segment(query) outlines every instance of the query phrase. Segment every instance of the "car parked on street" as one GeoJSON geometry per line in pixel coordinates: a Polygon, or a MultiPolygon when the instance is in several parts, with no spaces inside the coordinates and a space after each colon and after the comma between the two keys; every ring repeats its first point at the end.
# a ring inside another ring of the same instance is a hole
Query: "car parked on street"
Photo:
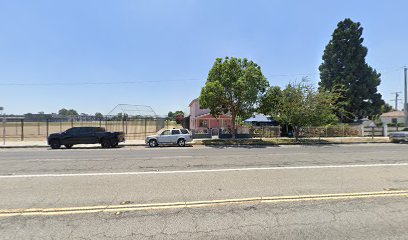
{"type": "Polygon", "coordinates": [[[79,144],[101,144],[102,148],[106,148],[115,147],[121,142],[125,142],[125,134],[122,132],[107,132],[104,128],[100,127],[75,127],[67,130],[61,133],[54,133],[48,136],[48,145],[53,149],[59,149],[63,145],[69,149],[73,146],[79,144]]]}
{"type": "Polygon", "coordinates": [[[189,130],[185,129],[165,129],[167,130],[160,131],[155,135],[147,136],[145,140],[146,144],[147,144],[151,147],[155,147],[159,145],[172,145],[176,144],[181,147],[184,147],[188,142],[192,142],[192,134],[189,130]]]}
{"type": "Polygon", "coordinates": [[[390,141],[395,143],[404,142],[408,142],[408,128],[405,128],[400,131],[397,132],[393,132],[389,134],[389,139],[392,140],[390,141]]]}

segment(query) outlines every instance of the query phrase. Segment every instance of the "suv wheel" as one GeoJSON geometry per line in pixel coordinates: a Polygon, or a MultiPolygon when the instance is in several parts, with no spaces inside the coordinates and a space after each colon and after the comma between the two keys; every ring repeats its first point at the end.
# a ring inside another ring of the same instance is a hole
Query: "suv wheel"
{"type": "Polygon", "coordinates": [[[101,144],[102,148],[109,148],[111,145],[110,141],[108,140],[110,139],[102,139],[101,144]]]}
{"type": "Polygon", "coordinates": [[[62,146],[61,145],[59,140],[51,140],[50,143],[51,148],[54,149],[58,149],[62,146]]]}
{"type": "Polygon", "coordinates": [[[185,140],[184,139],[180,139],[177,141],[177,145],[180,147],[184,147],[186,144],[185,145],[185,140]]]}
{"type": "Polygon", "coordinates": [[[111,147],[113,148],[118,146],[119,142],[117,139],[112,139],[111,142],[111,147]]]}
{"type": "Polygon", "coordinates": [[[153,139],[149,141],[149,147],[156,147],[158,145],[156,140],[153,139]]]}

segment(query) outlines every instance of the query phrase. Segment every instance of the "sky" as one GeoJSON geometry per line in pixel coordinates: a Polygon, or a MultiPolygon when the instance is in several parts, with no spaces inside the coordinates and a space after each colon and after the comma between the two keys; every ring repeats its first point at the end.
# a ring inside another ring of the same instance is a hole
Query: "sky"
{"type": "Polygon", "coordinates": [[[0,0],[0,104],[8,114],[36,113],[42,111],[47,113],[56,112],[62,108],[73,108],[79,112],[92,114],[98,112],[106,114],[118,104],[149,105],[160,115],[165,115],[170,111],[182,110],[188,113],[188,105],[193,99],[198,97],[210,70],[216,58],[228,56],[250,59],[259,64],[271,85],[283,86],[307,76],[316,86],[319,81],[318,67],[324,50],[338,22],[348,18],[361,23],[364,29],[364,44],[368,49],[367,63],[382,74],[382,81],[379,90],[387,102],[396,97],[391,92],[403,92],[403,66],[408,65],[408,1],[397,0],[391,1],[346,0],[336,1],[246,0],[171,0],[119,0],[111,1],[89,0],[50,1],[0,0]]]}

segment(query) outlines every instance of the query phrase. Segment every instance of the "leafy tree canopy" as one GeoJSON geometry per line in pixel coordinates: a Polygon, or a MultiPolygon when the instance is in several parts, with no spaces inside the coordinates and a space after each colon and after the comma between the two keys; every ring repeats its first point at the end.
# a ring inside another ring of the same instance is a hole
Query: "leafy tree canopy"
{"type": "Polygon", "coordinates": [[[59,110],[58,113],[59,115],[64,116],[78,116],[78,112],[77,111],[73,109],[68,109],[70,110],[63,108],[59,110]]]}
{"type": "Polygon", "coordinates": [[[362,45],[364,39],[362,38],[363,30],[360,23],[351,20],[347,18],[343,21],[339,22],[332,36],[332,38],[326,47],[322,58],[324,62],[319,66],[320,74],[320,89],[332,90],[336,86],[344,87],[345,91],[342,97],[338,98],[337,105],[344,110],[339,112],[348,113],[338,115],[344,123],[353,121],[355,117],[361,118],[378,114],[381,112],[381,106],[385,103],[381,98],[381,94],[377,92],[377,88],[381,82],[380,78],[380,74],[366,63],[365,59],[368,49],[362,45]]]}
{"type": "Polygon", "coordinates": [[[381,113],[386,113],[394,110],[394,109],[390,104],[386,103],[384,103],[381,107],[381,113]]]}
{"type": "Polygon", "coordinates": [[[287,85],[286,88],[282,90],[278,87],[270,87],[260,102],[259,111],[265,114],[271,115],[273,119],[277,120],[280,124],[284,124],[292,126],[295,132],[295,137],[298,138],[301,127],[314,126],[319,126],[327,124],[337,123],[338,119],[334,113],[336,109],[335,103],[339,95],[335,92],[323,91],[319,91],[312,86],[305,78],[299,83],[292,83],[287,85]]]}
{"type": "Polygon", "coordinates": [[[174,112],[172,112],[170,111],[167,116],[168,118],[168,119],[172,120],[176,120],[177,116],[183,116],[184,118],[184,114],[185,115],[183,111],[179,110],[178,110],[174,112]]]}
{"type": "Polygon", "coordinates": [[[102,113],[98,112],[96,113],[95,114],[95,118],[98,120],[102,120],[104,117],[102,113]]]}
{"type": "Polygon", "coordinates": [[[235,137],[236,124],[235,123],[237,116],[246,116],[251,114],[260,97],[265,91],[269,84],[267,80],[262,73],[260,66],[253,62],[246,59],[234,58],[225,57],[225,59],[217,58],[213,66],[209,72],[206,84],[202,89],[199,99],[199,103],[201,107],[210,109],[212,115],[216,117],[221,114],[231,113],[232,119],[233,137],[235,137]]]}

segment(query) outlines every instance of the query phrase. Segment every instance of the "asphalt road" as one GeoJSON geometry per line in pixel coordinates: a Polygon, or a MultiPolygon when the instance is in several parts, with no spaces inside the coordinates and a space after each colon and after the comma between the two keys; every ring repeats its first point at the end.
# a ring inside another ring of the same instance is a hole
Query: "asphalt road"
{"type": "Polygon", "coordinates": [[[159,148],[129,147],[117,149],[85,149],[57,150],[35,149],[0,149],[0,239],[111,239],[115,238],[132,239],[346,239],[408,239],[408,144],[357,144],[350,145],[294,146],[247,148],[206,147],[198,146],[182,148],[174,147],[159,148]]]}

